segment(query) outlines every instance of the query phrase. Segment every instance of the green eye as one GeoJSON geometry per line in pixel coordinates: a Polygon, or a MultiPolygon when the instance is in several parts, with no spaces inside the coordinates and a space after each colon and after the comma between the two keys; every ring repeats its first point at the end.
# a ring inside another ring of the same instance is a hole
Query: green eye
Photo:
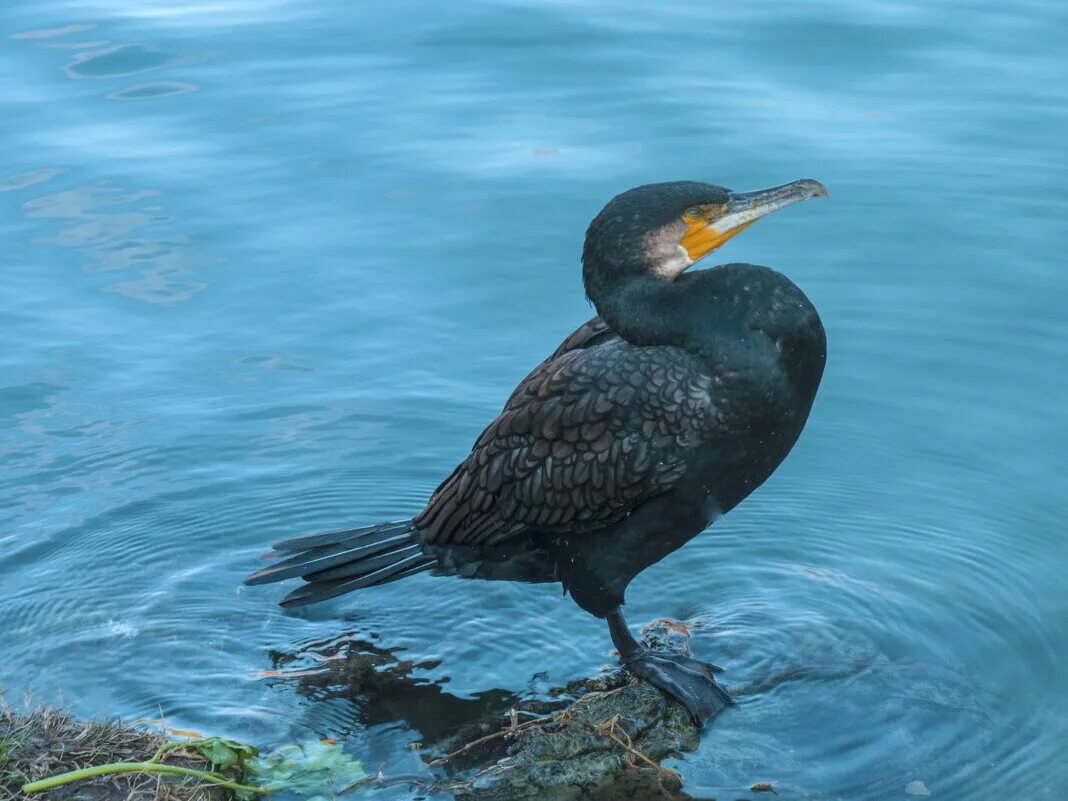
{"type": "Polygon", "coordinates": [[[689,207],[685,212],[685,216],[693,218],[700,216],[700,209],[696,207],[689,207]]]}

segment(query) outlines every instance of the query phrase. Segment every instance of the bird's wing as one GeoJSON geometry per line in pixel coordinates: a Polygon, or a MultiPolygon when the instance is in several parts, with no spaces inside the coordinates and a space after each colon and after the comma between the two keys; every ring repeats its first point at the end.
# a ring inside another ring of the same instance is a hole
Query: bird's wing
{"type": "Polygon", "coordinates": [[[670,490],[684,473],[690,452],[716,434],[718,417],[711,394],[712,379],[693,355],[675,347],[636,347],[615,336],[598,345],[573,349],[541,364],[518,386],[500,415],[482,433],[468,456],[436,491],[425,509],[414,521],[428,543],[481,544],[496,543],[524,531],[553,532],[592,530],[617,522],[649,498],[670,490]]]}
{"type": "Polygon", "coordinates": [[[543,369],[546,364],[555,360],[565,354],[578,349],[582,349],[603,343],[618,336],[599,316],[595,316],[580,326],[563,340],[557,349],[520,382],[506,403],[505,408],[509,406],[518,394],[522,392],[527,382],[536,374],[543,369]]]}
{"type": "Polygon", "coordinates": [[[569,335],[549,358],[551,360],[558,358],[565,353],[576,349],[590,347],[606,340],[611,337],[617,336],[603,319],[598,316],[594,316],[569,335]]]}

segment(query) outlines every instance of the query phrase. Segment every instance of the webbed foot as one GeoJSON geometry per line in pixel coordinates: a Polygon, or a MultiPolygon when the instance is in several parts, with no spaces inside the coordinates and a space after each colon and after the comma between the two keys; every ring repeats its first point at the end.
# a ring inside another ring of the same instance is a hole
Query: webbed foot
{"type": "Polygon", "coordinates": [[[623,658],[623,664],[631,673],[646,680],[683,704],[696,727],[702,728],[705,722],[734,701],[716,682],[713,673],[722,669],[681,654],[666,653],[640,647],[623,658]]]}

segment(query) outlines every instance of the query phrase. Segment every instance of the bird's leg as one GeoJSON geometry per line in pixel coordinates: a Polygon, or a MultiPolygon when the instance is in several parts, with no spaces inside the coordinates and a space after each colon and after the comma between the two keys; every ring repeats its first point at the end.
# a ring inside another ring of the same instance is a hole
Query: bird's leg
{"type": "Polygon", "coordinates": [[[650,682],[683,704],[695,725],[699,728],[710,718],[726,706],[733,704],[732,698],[715,682],[713,672],[719,668],[684,655],[654,651],[640,644],[631,634],[621,612],[618,607],[606,616],[613,642],[623,664],[631,673],[650,682]]]}

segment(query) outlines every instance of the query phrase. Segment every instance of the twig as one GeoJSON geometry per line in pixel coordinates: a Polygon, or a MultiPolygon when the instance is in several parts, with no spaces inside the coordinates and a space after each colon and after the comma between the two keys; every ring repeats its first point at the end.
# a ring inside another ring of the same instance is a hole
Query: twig
{"type": "Polygon", "coordinates": [[[616,715],[601,724],[593,724],[587,721],[575,718],[580,722],[592,730],[596,734],[612,741],[620,747],[630,756],[636,757],[658,772],[677,780],[679,776],[673,771],[663,767],[633,746],[633,742],[629,734],[619,724],[619,715],[616,715]],[[625,741],[616,736],[615,731],[618,727],[622,731],[627,740],[625,741]]]}
{"type": "Polygon", "coordinates": [[[532,727],[552,722],[563,722],[565,714],[570,719],[569,711],[563,711],[550,716],[541,717],[526,721],[520,724],[501,729],[489,735],[484,736],[466,744],[461,748],[449,754],[435,759],[427,764],[432,767],[442,764],[466,753],[478,746],[496,739],[518,733],[532,727]]]}
{"type": "Polygon", "coordinates": [[[424,791],[430,790],[433,786],[413,777],[407,777],[403,776],[388,778],[382,776],[384,765],[381,765],[375,773],[361,778],[343,787],[336,793],[340,795],[361,786],[373,784],[380,788],[402,784],[413,785],[424,791]]]}
{"type": "MultiPolygon", "coordinates": [[[[618,714],[600,724],[595,724],[576,716],[573,711],[578,704],[584,700],[585,696],[575,701],[568,709],[547,716],[539,717],[518,724],[514,708],[510,713],[509,726],[470,742],[453,752],[428,762],[429,767],[437,766],[463,755],[483,744],[503,737],[516,735],[524,730],[549,723],[563,723],[578,722],[588,728],[596,735],[609,740],[624,750],[627,756],[627,764],[632,768],[636,767],[631,759],[636,758],[663,776],[679,782],[678,774],[671,770],[663,767],[651,758],[634,747],[632,737],[620,724],[618,714]],[[616,733],[618,729],[627,740],[621,739],[616,733]]],[[[373,780],[380,777],[381,770],[377,775],[360,781],[373,780]]]]}
{"type": "Polygon", "coordinates": [[[767,792],[775,795],[779,795],[774,786],[778,782],[774,781],[760,782],[754,783],[748,786],[723,786],[701,787],[700,789],[704,791],[710,790],[715,791],[725,790],[732,791],[747,791],[756,793],[763,792],[767,792]]]}

